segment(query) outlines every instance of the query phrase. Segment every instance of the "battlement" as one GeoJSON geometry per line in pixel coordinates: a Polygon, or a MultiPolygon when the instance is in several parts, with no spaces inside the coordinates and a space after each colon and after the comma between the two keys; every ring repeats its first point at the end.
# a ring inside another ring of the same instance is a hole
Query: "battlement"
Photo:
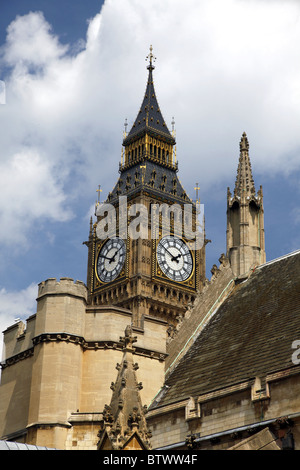
{"type": "Polygon", "coordinates": [[[77,297],[81,297],[86,300],[87,298],[87,288],[84,282],[77,280],[74,282],[73,278],[66,277],[62,277],[58,282],[56,278],[50,278],[38,284],[38,299],[46,295],[69,295],[77,297]]]}

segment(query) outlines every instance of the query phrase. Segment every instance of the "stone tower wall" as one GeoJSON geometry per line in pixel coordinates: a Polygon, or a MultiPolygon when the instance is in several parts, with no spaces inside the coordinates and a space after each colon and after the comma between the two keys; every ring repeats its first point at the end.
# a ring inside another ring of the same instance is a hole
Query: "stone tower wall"
{"type": "MultiPolygon", "coordinates": [[[[99,419],[105,404],[109,403],[111,398],[111,383],[115,381],[117,373],[116,367],[122,358],[122,345],[119,339],[126,327],[132,323],[132,312],[119,307],[86,306],[87,290],[84,283],[67,278],[63,278],[58,281],[52,278],[39,284],[37,303],[37,313],[28,318],[26,324],[19,322],[8,328],[4,333],[5,355],[3,359],[3,365],[0,389],[0,438],[12,439],[20,442],[63,449],[80,448],[95,448],[99,426],[99,419]]],[[[148,405],[164,382],[164,363],[166,356],[166,322],[155,318],[145,317],[143,328],[134,327],[133,331],[137,338],[134,354],[135,360],[139,365],[137,376],[141,386],[141,397],[144,405],[148,405]]]]}

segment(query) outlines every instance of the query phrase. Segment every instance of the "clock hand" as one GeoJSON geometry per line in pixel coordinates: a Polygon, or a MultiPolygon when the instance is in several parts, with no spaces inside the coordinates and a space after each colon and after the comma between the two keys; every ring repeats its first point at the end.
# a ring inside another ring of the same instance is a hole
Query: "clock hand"
{"type": "Polygon", "coordinates": [[[117,249],[115,253],[111,259],[110,258],[109,264],[110,264],[115,261],[115,257],[121,248],[117,249]]]}
{"type": "Polygon", "coordinates": [[[114,259],[119,250],[117,250],[113,256],[114,257],[108,257],[101,254],[99,254],[99,257],[101,257],[105,259],[109,260],[109,262],[110,264],[113,260],[114,262],[114,259]]]}
{"type": "Polygon", "coordinates": [[[171,257],[172,259],[173,257],[173,255],[166,247],[165,250],[171,257]]]}
{"type": "Polygon", "coordinates": [[[110,261],[112,259],[110,258],[109,258],[103,255],[99,254],[99,257],[106,259],[110,261]]]}
{"type": "Polygon", "coordinates": [[[181,254],[179,254],[176,256],[175,256],[165,248],[166,252],[171,256],[171,261],[176,261],[178,264],[179,262],[178,258],[181,257],[181,254]]]}

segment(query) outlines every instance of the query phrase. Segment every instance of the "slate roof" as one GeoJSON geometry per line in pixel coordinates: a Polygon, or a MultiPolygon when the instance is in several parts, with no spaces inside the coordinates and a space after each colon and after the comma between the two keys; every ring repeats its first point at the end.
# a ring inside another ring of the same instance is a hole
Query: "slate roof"
{"type": "Polygon", "coordinates": [[[195,397],[219,389],[253,379],[257,376],[264,378],[267,374],[289,368],[295,371],[300,368],[292,363],[292,342],[300,339],[300,250],[256,268],[248,280],[236,286],[235,290],[220,307],[210,322],[198,337],[193,345],[165,382],[168,387],[164,393],[152,407],[161,406],[183,400],[191,396],[195,397]]]}
{"type": "Polygon", "coordinates": [[[191,201],[177,176],[177,173],[175,169],[168,168],[154,162],[145,160],[143,163],[138,163],[131,167],[121,172],[120,176],[114,188],[110,194],[109,202],[116,199],[120,196],[125,195],[129,196],[140,191],[142,189],[144,190],[148,188],[152,193],[165,198],[167,196],[172,198],[178,202],[178,198],[183,198],[187,203],[191,201]],[[140,167],[145,165],[146,166],[145,170],[140,167]]]}
{"type": "Polygon", "coordinates": [[[154,66],[148,66],[149,72],[145,94],[139,111],[135,121],[129,133],[123,142],[123,145],[127,145],[138,136],[143,135],[146,131],[150,134],[157,135],[165,138],[165,140],[175,145],[175,140],[169,131],[161,112],[156,95],[154,86],[153,75],[154,66]]]}

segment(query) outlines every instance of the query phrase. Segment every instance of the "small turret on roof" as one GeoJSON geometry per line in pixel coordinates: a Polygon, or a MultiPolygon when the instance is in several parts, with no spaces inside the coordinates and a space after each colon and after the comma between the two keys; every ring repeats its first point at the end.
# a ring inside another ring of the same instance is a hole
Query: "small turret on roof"
{"type": "Polygon", "coordinates": [[[261,185],[256,195],[256,193],[249,154],[249,143],[246,133],[244,132],[240,141],[240,153],[233,197],[228,187],[227,194],[227,255],[230,261],[231,267],[236,276],[244,276],[251,269],[255,266],[262,264],[266,261],[265,243],[264,222],[263,193],[261,185]]]}

